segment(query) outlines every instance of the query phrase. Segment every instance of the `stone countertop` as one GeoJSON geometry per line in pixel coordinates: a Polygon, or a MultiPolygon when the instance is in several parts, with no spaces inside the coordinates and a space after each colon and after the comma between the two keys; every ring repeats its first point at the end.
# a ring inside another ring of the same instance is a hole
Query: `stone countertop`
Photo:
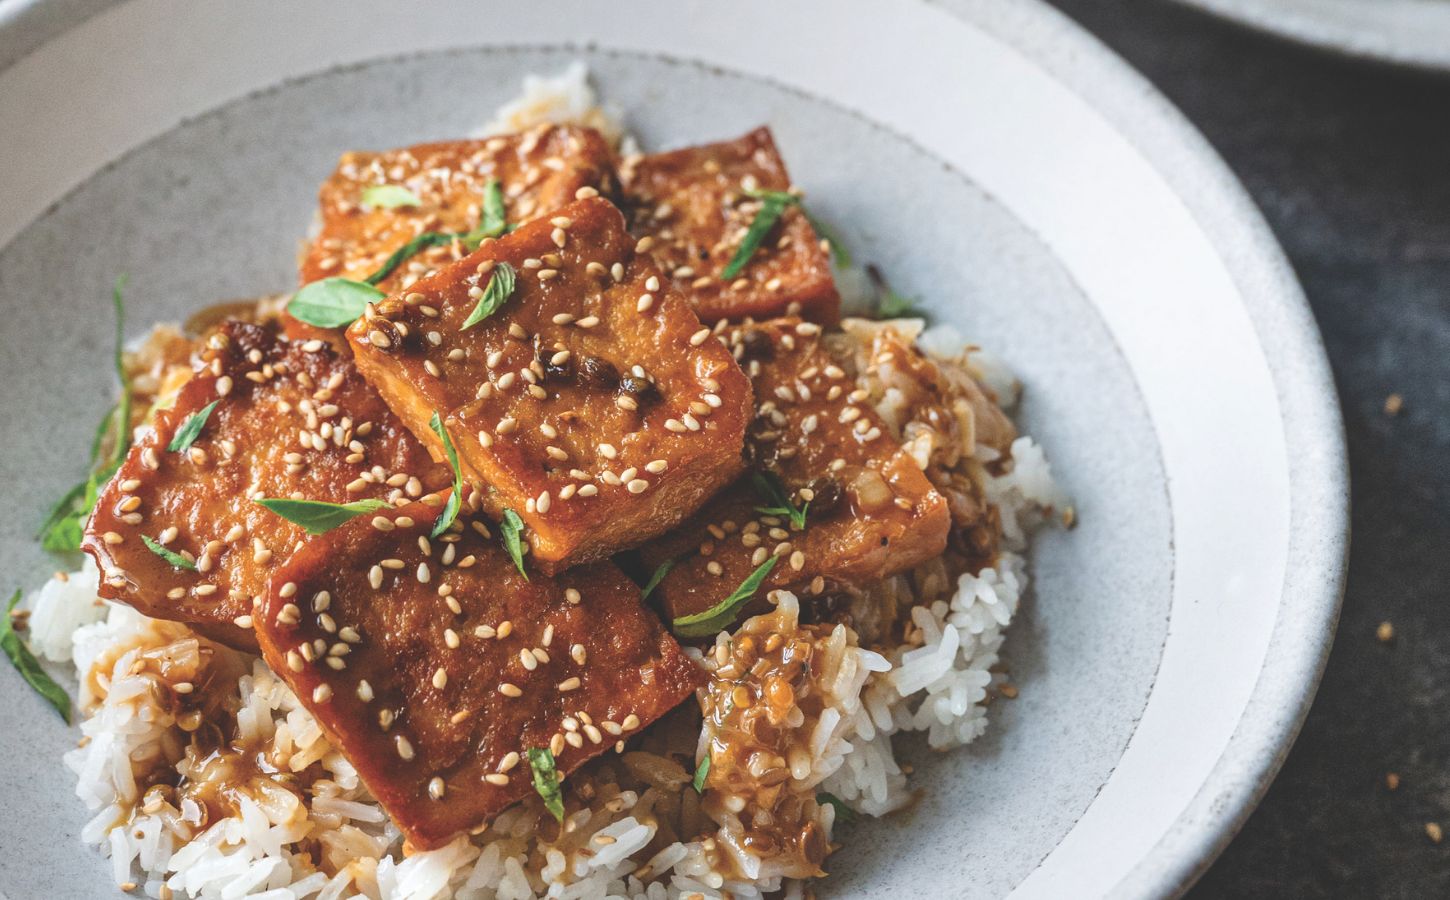
{"type": "Polygon", "coordinates": [[[1414,898],[1450,895],[1450,843],[1431,839],[1437,825],[1450,834],[1450,423],[1450,74],[1407,71],[1338,57],[1245,30],[1161,0],[1052,0],[1151,79],[1203,132],[1254,196],[1293,263],[1324,336],[1344,410],[1352,475],[1353,537],[1347,594],[1339,631],[1318,696],[1284,768],[1245,828],[1191,894],[1192,899],[1265,896],[1414,898]],[[1397,415],[1390,412],[1390,396],[1403,398],[1397,415]]]}

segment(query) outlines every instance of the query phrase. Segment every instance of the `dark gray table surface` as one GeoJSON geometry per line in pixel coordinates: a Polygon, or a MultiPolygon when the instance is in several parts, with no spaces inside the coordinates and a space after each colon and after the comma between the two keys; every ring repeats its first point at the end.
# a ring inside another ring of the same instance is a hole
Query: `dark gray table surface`
{"type": "Polygon", "coordinates": [[[1450,897],[1450,838],[1438,844],[1427,833],[1427,822],[1450,828],[1450,467],[1450,74],[1405,71],[1343,58],[1277,41],[1160,0],[1053,0],[1152,80],[1204,132],[1260,205],[1299,275],[1327,344],[1346,421],[1352,475],[1353,537],[1347,594],[1339,631],[1318,696],[1285,766],[1247,825],[1190,896],[1194,897],[1450,897]],[[1386,414],[1385,399],[1394,392],[1404,397],[1399,416],[1386,414]],[[1377,628],[1388,620],[1394,628],[1391,642],[1377,640],[1377,628]],[[1387,788],[1387,773],[1400,776],[1397,790],[1387,788]]]}

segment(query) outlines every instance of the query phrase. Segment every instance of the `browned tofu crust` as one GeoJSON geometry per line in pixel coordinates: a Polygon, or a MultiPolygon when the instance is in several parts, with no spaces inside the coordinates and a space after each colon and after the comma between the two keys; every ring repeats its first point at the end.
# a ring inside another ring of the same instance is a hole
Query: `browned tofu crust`
{"type": "Polygon", "coordinates": [[[494,538],[482,535],[482,522],[458,523],[437,539],[427,539],[442,497],[354,520],[306,543],[273,577],[256,626],[267,663],[284,677],[416,849],[431,849],[488,820],[534,790],[527,750],[550,747],[560,778],[644,728],[686,698],[703,682],[703,674],[639,601],[638,588],[610,563],[574,568],[554,580],[533,571],[526,581],[494,538]]]}
{"type": "Polygon", "coordinates": [[[768,128],[761,127],[739,139],[629,159],[620,165],[620,176],[634,234],[649,238],[649,253],[689,298],[704,322],[795,315],[824,324],[834,324],[840,317],[840,302],[832,277],[829,254],[799,206],[789,206],[740,274],[727,282],[721,277],[762,203],[748,195],[748,190],[788,191],[792,184],[768,128]]]}
{"type": "Polygon", "coordinates": [[[154,428],[139,439],[101,494],[83,539],[83,548],[99,564],[101,597],[129,604],[149,616],[185,622],[208,637],[241,649],[255,649],[251,615],[268,577],[304,536],[303,529],[252,502],[254,497],[295,497],[341,503],[370,497],[402,502],[448,483],[452,475],[432,462],[425,448],[407,431],[348,361],[340,359],[324,342],[288,342],[259,326],[228,321],[206,339],[195,376],[182,387],[172,407],[155,413],[154,428]],[[166,449],[186,421],[215,400],[216,404],[192,446],[183,453],[166,449]],[[196,571],[175,567],[145,545],[143,535],[193,561],[196,571]]]}
{"type": "Polygon", "coordinates": [[[547,572],[598,559],[653,538],[679,522],[743,469],[741,453],[751,408],[750,385],[737,363],[646,258],[636,256],[621,213],[605,199],[578,201],[497,241],[488,241],[466,259],[369,309],[347,332],[359,367],[413,432],[441,453],[441,442],[428,425],[436,410],[446,424],[468,478],[484,491],[484,507],[494,518],[510,508],[524,519],[534,562],[547,572]],[[461,328],[502,262],[517,270],[517,287],[497,311],[466,330],[461,328]]]}
{"type": "Polygon", "coordinates": [[[799,509],[808,502],[804,529],[795,527],[788,516],[762,513],[757,508],[776,506],[745,477],[710,501],[695,517],[674,532],[642,549],[642,559],[651,570],[670,559],[676,563],[655,591],[670,619],[702,613],[728,597],[754,570],[773,556],[780,557],[757,595],[762,597],[773,588],[812,594],[880,579],[943,553],[951,524],[947,503],[858,392],[853,379],[825,350],[818,325],[793,319],[733,327],[722,335],[751,378],[758,404],[746,445],[755,470],[774,473],[799,509]]]}
{"type": "MultiPolygon", "coordinates": [[[[467,232],[479,225],[484,186],[495,178],[501,183],[509,223],[524,222],[574,200],[577,192],[586,187],[608,192],[613,186],[612,158],[607,142],[593,129],[564,125],[543,124],[522,134],[423,144],[386,151],[346,153],[319,192],[321,228],[301,260],[300,282],[304,284],[333,275],[361,281],[378,269],[390,254],[424,231],[467,232]],[[362,201],[367,188],[383,185],[402,186],[423,202],[417,206],[370,206],[362,201]]],[[[460,258],[466,252],[458,242],[423,250],[406,261],[377,286],[389,294],[460,258]]],[[[287,316],[283,318],[289,336],[307,338],[337,333],[318,329],[287,316]]]]}

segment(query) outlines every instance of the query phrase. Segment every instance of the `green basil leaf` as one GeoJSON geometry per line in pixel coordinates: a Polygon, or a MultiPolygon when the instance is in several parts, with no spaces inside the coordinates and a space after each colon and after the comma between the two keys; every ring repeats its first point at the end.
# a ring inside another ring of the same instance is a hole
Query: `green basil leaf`
{"type": "Polygon", "coordinates": [[[880,318],[888,319],[910,317],[920,317],[921,313],[914,308],[916,301],[886,288],[879,296],[877,304],[877,313],[880,318]]]}
{"type": "Polygon", "coordinates": [[[771,556],[746,578],[736,590],[719,603],[704,612],[674,619],[672,624],[677,634],[687,637],[703,637],[715,634],[733,624],[741,607],[751,599],[779,560],[778,556],[771,556]]]}
{"type": "Polygon", "coordinates": [[[482,240],[489,237],[498,237],[512,230],[506,220],[505,204],[501,184],[498,179],[491,179],[484,187],[481,220],[478,227],[462,236],[463,242],[470,252],[477,249],[482,240]]]}
{"type": "Polygon", "coordinates": [[[113,345],[113,363],[121,388],[120,398],[98,425],[93,437],[88,464],[92,474],[66,491],[47,513],[37,535],[46,551],[59,553],[79,551],[84,532],[84,522],[94,507],[100,488],[117,470],[131,445],[131,388],[124,361],[124,329],[125,309],[123,293],[127,278],[123,273],[113,284],[112,298],[115,321],[113,345]],[[109,462],[99,468],[101,451],[107,432],[114,430],[109,462]]]}
{"type": "Polygon", "coordinates": [[[311,535],[319,535],[339,526],[360,515],[391,507],[389,503],[376,499],[366,499],[343,504],[320,501],[283,498],[261,498],[254,501],[272,512],[302,527],[311,535]]]}
{"type": "Polygon", "coordinates": [[[730,281],[739,275],[787,207],[797,204],[799,200],[795,196],[785,192],[775,191],[753,191],[748,194],[762,200],[761,206],[743,238],[740,246],[720,274],[721,280],[730,281]]]}
{"type": "Polygon", "coordinates": [[[641,591],[641,601],[646,600],[662,581],[678,561],[674,559],[668,559],[658,565],[641,591]]]}
{"type": "Polygon", "coordinates": [[[167,450],[171,452],[186,452],[197,439],[213,411],[220,401],[216,400],[190,416],[177,431],[167,446],[167,450]]]}
{"type": "Polygon", "coordinates": [[[459,330],[466,330],[496,312],[513,293],[516,283],[516,273],[512,266],[506,262],[499,262],[495,266],[487,285],[477,304],[462,324],[459,330]]]}
{"type": "Polygon", "coordinates": [[[809,502],[804,503],[798,510],[794,505],[790,493],[774,472],[766,471],[752,474],[752,482],[757,492],[765,502],[774,505],[767,507],[757,507],[755,511],[770,515],[787,516],[797,530],[804,529],[809,502]]]}
{"type": "Polygon", "coordinates": [[[183,556],[168,549],[148,536],[143,535],[142,540],[146,547],[176,568],[195,572],[196,568],[195,564],[183,556]]]}
{"type": "Polygon", "coordinates": [[[422,201],[413,192],[402,186],[390,184],[368,186],[361,192],[361,202],[368,206],[385,209],[422,206],[422,201]]]}
{"type": "Polygon", "coordinates": [[[385,279],[400,265],[406,260],[424,249],[450,244],[455,238],[455,234],[429,231],[420,233],[390,255],[378,269],[363,280],[369,285],[376,285],[385,279]]]}
{"type": "Polygon", "coordinates": [[[523,549],[522,533],[524,526],[521,518],[514,510],[505,508],[503,512],[500,524],[504,546],[521,574],[528,580],[528,576],[525,569],[523,549]]]}
{"type": "Polygon", "coordinates": [[[18,589],[10,600],[0,621],[0,647],[24,680],[38,693],[53,706],[66,722],[70,722],[71,701],[66,693],[43,669],[35,656],[14,630],[11,614],[21,599],[21,593],[18,589]]]}
{"type": "Polygon", "coordinates": [[[706,782],[711,766],[711,757],[708,751],[696,769],[692,782],[692,786],[698,794],[703,794],[706,782]]]}
{"type": "Polygon", "coordinates": [[[564,808],[559,779],[554,758],[552,752],[546,748],[529,748],[526,753],[532,772],[534,788],[543,800],[547,810],[562,824],[564,816],[564,808]]]}
{"type": "Polygon", "coordinates": [[[446,457],[452,469],[454,477],[453,486],[443,511],[432,528],[431,536],[435,538],[444,533],[454,522],[461,507],[463,484],[462,474],[455,447],[449,433],[443,423],[440,414],[435,410],[430,419],[430,427],[442,442],[446,457]]]}
{"type": "Polygon", "coordinates": [[[838,797],[829,792],[820,792],[815,796],[818,803],[824,805],[829,805],[835,808],[837,821],[846,824],[856,821],[859,817],[858,813],[838,797]]]}
{"type": "Polygon", "coordinates": [[[285,309],[295,319],[322,328],[341,328],[349,325],[363,314],[369,302],[375,302],[387,296],[370,284],[339,277],[329,277],[304,285],[289,301],[285,309]]]}

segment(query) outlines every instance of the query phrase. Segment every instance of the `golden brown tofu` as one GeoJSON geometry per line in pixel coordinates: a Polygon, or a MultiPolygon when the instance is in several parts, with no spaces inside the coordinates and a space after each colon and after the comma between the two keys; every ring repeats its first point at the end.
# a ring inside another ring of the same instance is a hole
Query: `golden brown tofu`
{"type": "Polygon", "coordinates": [[[402,502],[448,483],[452,475],[432,462],[425,448],[393,416],[376,392],[323,342],[287,342],[260,327],[230,321],[206,339],[197,373],[182,387],[172,408],[157,411],[153,429],[138,441],[99,497],[82,546],[98,562],[101,596],[129,604],[149,616],[186,622],[208,637],[242,649],[255,648],[250,616],[269,576],[304,536],[303,529],[254,503],[253,497],[294,497],[340,503],[369,498],[402,502]],[[212,402],[217,404],[186,451],[167,450],[180,429],[212,402]],[[174,565],[146,546],[145,537],[190,562],[196,571],[174,565]]]}
{"type": "Polygon", "coordinates": [[[481,534],[482,521],[459,522],[435,540],[427,537],[442,500],[436,497],[373,517],[363,516],[307,542],[273,577],[256,626],[268,665],[284,677],[416,849],[436,848],[535,791],[528,750],[549,748],[560,778],[644,728],[690,695],[703,681],[703,673],[640,602],[638,588],[609,562],[576,568],[553,580],[535,571],[523,578],[496,538],[481,534]]]}
{"type": "Polygon", "coordinates": [[[789,206],[742,270],[731,279],[721,279],[762,203],[748,193],[753,190],[788,191],[792,184],[768,128],[762,127],[736,140],[688,148],[626,160],[619,171],[634,234],[647,237],[649,252],[692,302],[705,322],[796,315],[827,325],[838,321],[840,303],[831,272],[829,254],[799,205],[789,206]]]}
{"type": "MultiPolygon", "coordinates": [[[[361,281],[377,270],[393,252],[424,231],[466,233],[479,225],[484,188],[491,179],[500,181],[509,223],[523,222],[573,201],[582,187],[608,191],[613,185],[612,157],[606,141],[593,129],[547,123],[522,134],[424,144],[382,152],[350,152],[343,155],[336,170],[322,186],[319,195],[321,227],[301,262],[301,284],[336,275],[361,281]],[[370,204],[364,200],[365,191],[383,185],[405,189],[421,202],[417,205],[370,204]]],[[[385,293],[393,292],[461,257],[466,251],[459,242],[425,249],[409,258],[376,286],[385,293]]],[[[286,329],[290,337],[338,336],[285,316],[286,329]]]]}
{"type": "Polygon", "coordinates": [[[861,396],[853,379],[822,346],[820,326],[790,318],[731,328],[724,335],[751,378],[757,400],[756,416],[747,438],[747,454],[756,470],[776,479],[795,510],[805,509],[804,528],[788,514],[759,511],[784,506],[747,476],[711,500],[695,517],[674,532],[642,548],[641,557],[651,571],[670,559],[676,562],[655,591],[670,619],[699,614],[719,604],[772,556],[779,558],[757,594],[761,597],[774,588],[817,594],[827,589],[862,584],[896,573],[942,553],[951,523],[946,502],[861,396]]]}
{"type": "Polygon", "coordinates": [[[603,558],[660,534],[687,516],[743,469],[741,452],[751,408],[750,384],[736,362],[646,259],[634,255],[622,216],[610,202],[596,198],[574,203],[497,241],[487,241],[470,257],[371,308],[347,333],[359,367],[408,426],[441,454],[441,441],[429,425],[436,410],[448,430],[468,479],[484,491],[484,506],[494,518],[510,508],[523,518],[535,562],[546,572],[603,558]],[[516,287],[494,312],[467,329],[462,326],[507,264],[516,274],[516,287]]]}

